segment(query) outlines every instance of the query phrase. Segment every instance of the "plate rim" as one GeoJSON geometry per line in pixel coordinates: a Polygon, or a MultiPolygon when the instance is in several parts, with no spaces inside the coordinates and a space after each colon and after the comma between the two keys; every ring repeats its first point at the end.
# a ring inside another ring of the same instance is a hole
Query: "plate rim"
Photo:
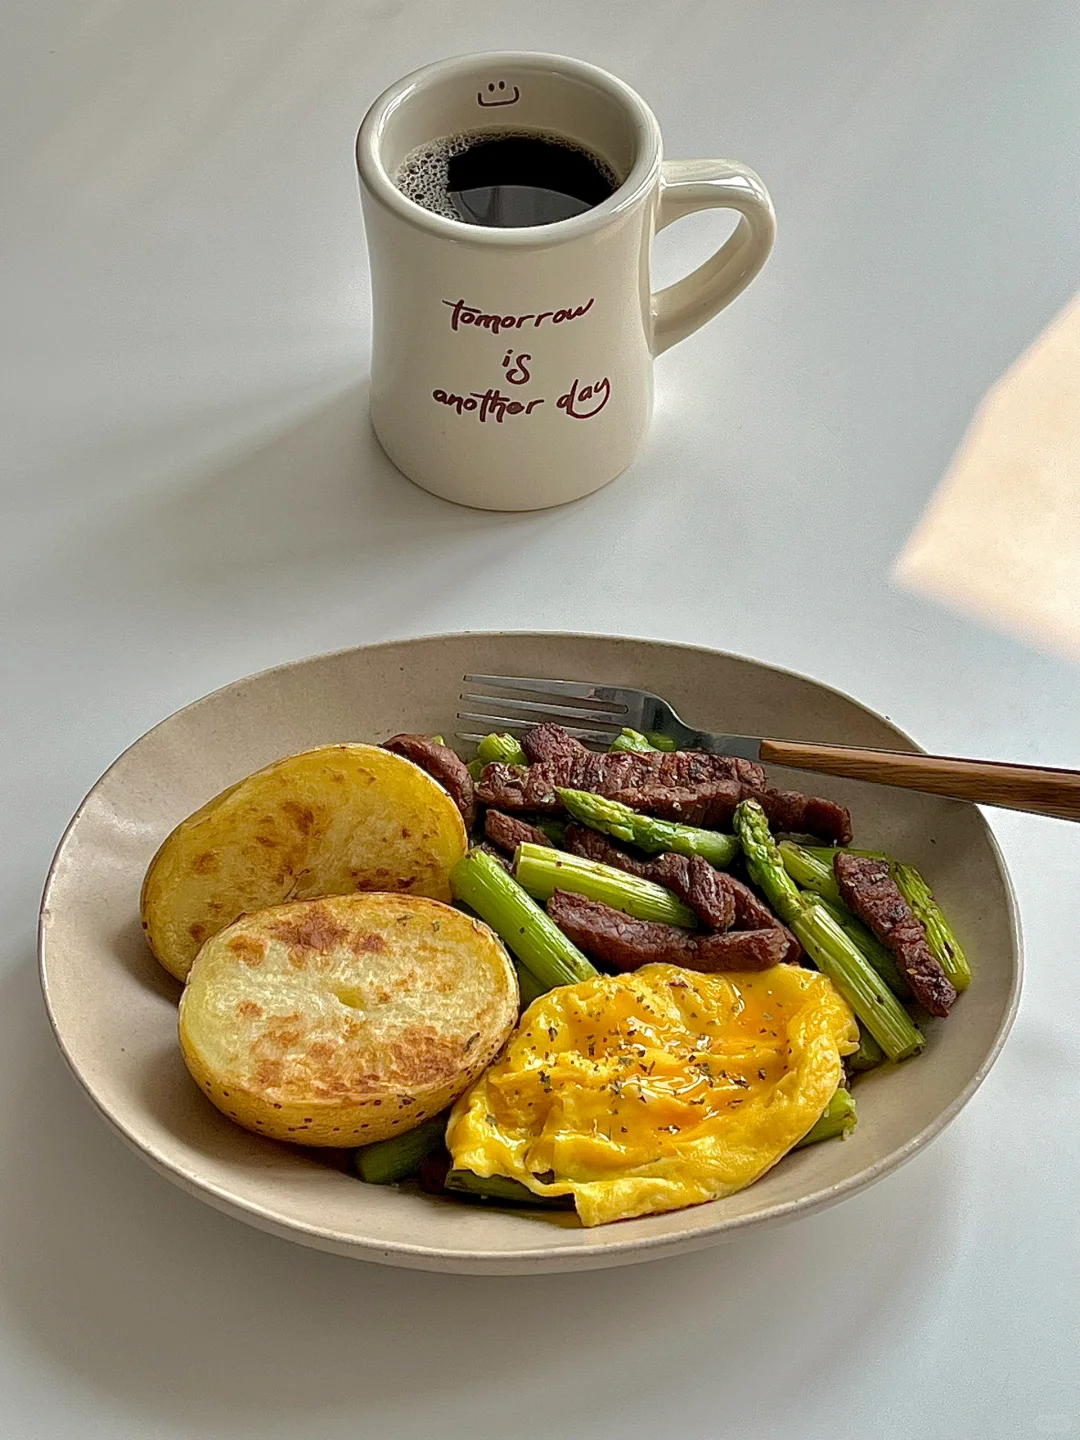
{"type": "Polygon", "coordinates": [[[680,641],[589,631],[512,629],[439,631],[348,646],[281,662],[224,684],[169,713],[123,748],[88,790],[62,832],[48,869],[39,906],[37,946],[38,979],[50,1028],[63,1059],[93,1106],[119,1137],[157,1173],[210,1206],[267,1233],[344,1257],[410,1269],[479,1274],[522,1274],[611,1267],[643,1262],[718,1244],[750,1228],[766,1228],[813,1214],[868,1188],[909,1161],[947,1129],[976,1093],[997,1061],[1017,1016],[1025,969],[1024,942],[1014,884],[996,835],[980,806],[958,801],[977,811],[1003,884],[1014,965],[1005,1011],[989,1051],[962,1091],[937,1116],[901,1146],[843,1181],[777,1205],[766,1212],[722,1219],[681,1234],[618,1240],[616,1227],[601,1227],[605,1238],[592,1249],[561,1244],[529,1249],[467,1250],[343,1237],[327,1227],[276,1214],[271,1207],[241,1197],[189,1171],[136,1136],[99,1100],[68,1049],[53,1007],[46,958],[51,895],[69,838],[94,796],[133,749],[164,726],[237,688],[305,665],[413,643],[491,638],[626,642],[713,656],[745,663],[816,686],[884,724],[916,752],[923,752],[918,742],[890,718],[838,687],[807,673],[741,653],[680,641]]]}

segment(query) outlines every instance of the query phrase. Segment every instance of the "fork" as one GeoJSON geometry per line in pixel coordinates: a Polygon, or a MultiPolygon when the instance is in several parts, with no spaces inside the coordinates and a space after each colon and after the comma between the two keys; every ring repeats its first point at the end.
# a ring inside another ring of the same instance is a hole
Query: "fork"
{"type": "Polygon", "coordinates": [[[460,731],[457,738],[474,743],[493,730],[523,730],[544,722],[557,722],[581,742],[608,747],[624,727],[664,736],[681,749],[694,749],[909,789],[960,800],[1080,821],[1080,772],[1074,770],[719,733],[700,730],[686,724],[665,699],[641,689],[563,680],[466,674],[460,699],[473,708],[458,711],[458,721],[486,726],[484,731],[460,731]]]}

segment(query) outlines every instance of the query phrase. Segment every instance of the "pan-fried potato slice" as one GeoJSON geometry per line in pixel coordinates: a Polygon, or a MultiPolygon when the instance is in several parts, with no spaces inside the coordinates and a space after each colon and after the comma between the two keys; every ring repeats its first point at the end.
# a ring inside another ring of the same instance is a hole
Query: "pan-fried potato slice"
{"type": "Polygon", "coordinates": [[[361,891],[404,892],[449,901],[449,870],[466,851],[465,827],[454,803],[438,783],[409,761],[375,746],[350,744],[323,747],[282,759],[224,791],[174,829],[161,846],[146,873],[141,900],[143,926],[153,953],[169,972],[183,981],[202,944],[240,915],[289,901],[361,891]]]}
{"type": "Polygon", "coordinates": [[[194,963],[180,1004],[179,1033],[185,1061],[197,1083],[221,1112],[253,1132],[306,1145],[350,1147],[397,1135],[446,1108],[494,1058],[513,1029],[519,1011],[516,972],[500,941],[484,924],[438,901],[401,895],[357,894],[278,906],[241,919],[208,941],[194,963]]]}

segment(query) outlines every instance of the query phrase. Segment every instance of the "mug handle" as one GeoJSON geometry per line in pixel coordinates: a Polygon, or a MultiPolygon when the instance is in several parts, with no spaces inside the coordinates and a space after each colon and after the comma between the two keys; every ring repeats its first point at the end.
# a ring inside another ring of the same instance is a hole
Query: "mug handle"
{"type": "Polygon", "coordinates": [[[683,279],[651,295],[652,351],[655,356],[687,337],[737,297],[764,267],[775,238],[775,217],[770,196],[756,172],[734,163],[720,160],[667,161],[662,165],[656,232],[684,216],[710,207],[736,210],[741,217],[733,234],[714,255],[683,279]]]}

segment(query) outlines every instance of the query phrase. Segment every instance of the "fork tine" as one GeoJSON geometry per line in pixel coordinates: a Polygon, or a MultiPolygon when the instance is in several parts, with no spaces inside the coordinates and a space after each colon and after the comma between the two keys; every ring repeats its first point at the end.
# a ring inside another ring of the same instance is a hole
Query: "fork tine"
{"type": "MultiPolygon", "coordinates": [[[[533,728],[538,722],[535,718],[527,716],[510,716],[480,712],[460,711],[457,716],[458,721],[479,723],[488,727],[478,738],[493,731],[501,732],[506,730],[521,731],[533,728]]],[[[620,732],[620,727],[614,724],[611,728],[595,729],[567,724],[562,727],[575,738],[606,744],[610,743],[620,732]]]]}
{"type": "Polygon", "coordinates": [[[559,720],[584,720],[596,724],[616,724],[626,711],[605,711],[593,710],[555,703],[464,693],[458,699],[485,707],[503,709],[511,712],[538,716],[542,719],[559,720]]]}
{"type": "Polygon", "coordinates": [[[623,712],[627,708],[617,688],[563,680],[535,679],[520,677],[466,674],[463,678],[463,684],[485,686],[498,689],[530,692],[542,696],[548,695],[589,702],[599,705],[617,705],[623,712]]]}

